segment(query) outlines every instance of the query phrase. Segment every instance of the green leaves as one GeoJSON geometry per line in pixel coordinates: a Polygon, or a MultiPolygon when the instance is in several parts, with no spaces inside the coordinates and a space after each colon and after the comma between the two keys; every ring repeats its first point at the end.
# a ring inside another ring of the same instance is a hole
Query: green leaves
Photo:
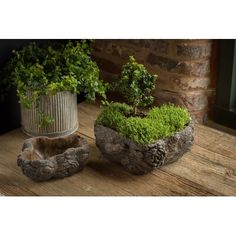
{"type": "MultiPolygon", "coordinates": [[[[16,85],[20,103],[27,108],[31,108],[34,104],[38,102],[41,96],[46,95],[54,94],[61,91],[69,91],[73,93],[84,93],[87,100],[92,101],[96,100],[96,95],[100,95],[105,101],[106,97],[106,84],[99,80],[99,69],[96,63],[90,57],[92,40],[81,40],[76,42],[58,43],[50,41],[42,47],[33,42],[19,51],[13,51],[14,57],[11,59],[6,67],[4,74],[4,89],[8,87],[6,81],[11,81],[10,83],[16,85]],[[29,100],[28,93],[29,91],[32,96],[29,100]]],[[[44,120],[49,120],[44,117],[44,120]]],[[[42,122],[46,124],[48,122],[42,122]]]]}
{"type": "Polygon", "coordinates": [[[136,142],[137,143],[143,145],[152,143],[159,139],[169,137],[178,131],[182,130],[190,120],[189,114],[186,109],[181,108],[171,104],[159,107],[155,107],[150,110],[146,117],[142,118],[137,116],[133,117],[133,108],[125,104],[117,103],[110,103],[97,118],[96,123],[113,129],[136,142]]]}
{"type": "Polygon", "coordinates": [[[8,65],[12,69],[8,70],[8,77],[13,78],[13,83],[16,85],[20,102],[27,107],[31,106],[25,98],[28,91],[33,91],[38,96],[37,100],[43,95],[51,94],[61,91],[69,91],[73,93],[85,93],[87,100],[94,101],[97,94],[106,99],[106,85],[99,78],[99,70],[97,65],[90,57],[91,47],[90,49],[91,41],[87,40],[82,40],[77,42],[69,42],[65,44],[61,43],[55,43],[51,42],[41,47],[34,43],[30,44],[19,51],[14,51],[15,56],[11,60],[8,65]]]}
{"type": "Polygon", "coordinates": [[[111,103],[107,105],[107,106],[103,111],[98,117],[96,121],[97,124],[100,124],[113,129],[117,130],[121,127],[123,126],[124,118],[124,116],[126,116],[130,115],[133,111],[133,109],[129,106],[127,104],[121,103],[111,103]]]}
{"type": "Polygon", "coordinates": [[[49,125],[54,122],[54,119],[50,116],[46,114],[43,112],[40,111],[38,112],[39,116],[39,121],[38,123],[39,127],[44,127],[49,125]]]}
{"type": "Polygon", "coordinates": [[[153,98],[150,94],[155,87],[155,82],[158,76],[149,74],[144,65],[140,64],[138,64],[133,56],[130,56],[129,59],[128,63],[123,66],[123,68],[120,79],[115,85],[115,90],[119,91],[124,95],[127,100],[134,108],[139,107],[145,107],[149,105],[153,102],[153,98]]]}
{"type": "Polygon", "coordinates": [[[131,139],[135,142],[141,144],[151,143],[158,139],[159,138],[157,130],[154,121],[150,119],[137,117],[130,117],[126,119],[123,125],[118,128],[118,131],[131,139]]]}
{"type": "MultiPolygon", "coordinates": [[[[81,40],[79,41],[69,42],[65,44],[61,42],[49,41],[41,47],[34,42],[18,51],[13,50],[13,56],[9,62],[0,73],[1,78],[0,82],[1,90],[1,98],[5,95],[12,84],[16,85],[18,89],[18,95],[21,101],[26,100],[23,98],[28,90],[37,91],[38,97],[49,94],[51,92],[56,93],[54,92],[65,90],[77,93],[86,93],[87,100],[95,100],[95,94],[101,95],[105,100],[106,85],[99,80],[99,70],[96,63],[92,61],[90,57],[93,40],[81,40]],[[93,90],[92,80],[96,82],[93,90]],[[75,87],[75,80],[77,80],[77,86],[75,87]],[[90,81],[90,83],[85,83],[86,81],[90,81]],[[71,80],[72,85],[68,82],[71,80]]],[[[27,106],[30,104],[22,104],[27,106]]]]}
{"type": "Polygon", "coordinates": [[[178,130],[182,129],[189,120],[189,114],[187,110],[183,108],[179,107],[176,106],[172,104],[167,104],[169,105],[163,105],[160,107],[155,107],[150,110],[147,116],[147,118],[154,120],[157,120],[164,125],[169,127],[169,132],[174,132],[177,130],[178,130]]]}

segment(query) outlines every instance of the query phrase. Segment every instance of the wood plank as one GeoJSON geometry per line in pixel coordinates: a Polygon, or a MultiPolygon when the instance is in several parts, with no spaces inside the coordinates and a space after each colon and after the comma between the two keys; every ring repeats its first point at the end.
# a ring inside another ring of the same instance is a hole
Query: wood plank
{"type": "Polygon", "coordinates": [[[15,195],[26,196],[32,196],[36,195],[34,192],[30,191],[26,185],[22,184],[18,181],[18,177],[15,173],[4,166],[0,165],[0,195],[17,196],[15,195]]]}
{"type": "MultiPolygon", "coordinates": [[[[86,127],[93,127],[96,117],[99,113],[100,112],[97,106],[93,107],[91,105],[83,104],[84,106],[83,105],[80,109],[84,112],[80,113],[82,114],[81,125],[82,127],[81,132],[86,133],[86,135],[91,136],[89,137],[94,137],[93,133],[93,129],[87,130],[86,131],[86,127]],[[88,116],[88,113],[90,118],[88,119],[84,118],[88,116]]],[[[198,140],[204,140],[203,144],[207,144],[206,146],[210,144],[210,143],[214,143],[219,137],[224,135],[225,134],[221,132],[207,127],[206,132],[205,131],[204,126],[198,126],[197,124],[196,133],[197,138],[197,142],[198,144],[198,140]],[[215,134],[208,136],[209,132],[213,132],[215,134]],[[207,139],[207,143],[206,141],[207,139]]],[[[209,192],[209,189],[201,186],[202,190],[206,192],[209,192]]],[[[214,192],[213,194],[215,195],[219,195],[220,193],[216,191],[210,190],[214,192]]],[[[185,178],[185,181],[191,181],[191,179],[189,180],[190,179],[186,180],[185,178]]],[[[191,182],[192,184],[194,183],[192,182],[191,182]]],[[[151,191],[153,190],[148,190],[151,191]]]]}
{"type": "MultiPolygon", "coordinates": [[[[81,172],[73,176],[68,178],[37,183],[32,181],[23,175],[22,175],[20,170],[16,165],[16,159],[17,153],[13,149],[8,157],[4,162],[6,170],[10,168],[11,175],[5,173],[5,178],[1,182],[5,183],[7,182],[12,186],[19,186],[30,191],[28,195],[36,194],[37,195],[84,195],[212,195],[209,191],[199,188],[199,186],[190,185],[188,181],[172,176],[167,173],[156,171],[154,175],[139,176],[135,176],[128,173],[121,167],[102,159],[101,161],[99,158],[99,151],[95,146],[94,140],[88,139],[90,145],[91,159],[88,167],[81,172]],[[13,179],[12,175],[15,176],[13,179]]],[[[17,130],[11,133],[11,137],[21,137],[20,130],[17,130]]],[[[9,155],[8,147],[2,150],[1,155],[5,156],[9,155]]],[[[14,193],[10,192],[5,193],[9,195],[15,194],[16,195],[25,195],[19,191],[15,191],[14,193]]],[[[0,158],[0,162],[2,163],[2,158],[0,158]]],[[[8,145],[12,146],[12,142],[8,145]]]]}
{"type": "MultiPolygon", "coordinates": [[[[0,172],[3,178],[1,182],[5,183],[8,182],[12,186],[16,185],[28,189],[33,193],[28,195],[34,194],[41,195],[106,195],[106,191],[110,190],[111,194],[116,195],[127,195],[127,192],[117,187],[116,188],[111,184],[106,183],[106,185],[97,185],[96,180],[92,175],[85,170],[74,175],[74,176],[63,179],[52,180],[47,182],[34,182],[29,179],[22,174],[20,168],[17,167],[16,162],[16,157],[20,149],[21,148],[13,149],[9,152],[9,145],[12,146],[15,140],[12,139],[1,151],[0,162],[4,167],[5,172],[3,172],[3,168],[0,172]]],[[[19,137],[23,134],[19,134],[21,130],[16,130],[10,134],[16,137],[19,137]]],[[[20,147],[23,142],[17,139],[17,143],[21,143],[20,147]]],[[[21,191],[20,193],[15,192],[16,195],[21,195],[21,191]]]]}
{"type": "Polygon", "coordinates": [[[214,122],[215,121],[210,120],[207,120],[205,124],[207,126],[217,130],[221,131],[225,133],[232,134],[230,135],[236,136],[236,130],[222,125],[214,122]]]}
{"type": "Polygon", "coordinates": [[[200,125],[194,125],[195,135],[195,143],[200,146],[204,147],[208,147],[208,146],[216,141],[217,141],[218,138],[224,135],[225,134],[219,131],[215,130],[214,130],[208,127],[200,125]]]}
{"type": "Polygon", "coordinates": [[[88,166],[82,171],[70,177],[62,179],[58,179],[45,182],[33,182],[22,174],[20,169],[16,166],[16,158],[21,149],[24,139],[28,137],[22,133],[20,129],[15,130],[0,136],[0,194],[5,195],[38,195],[47,196],[52,195],[62,196],[75,195],[79,196],[96,195],[121,196],[136,195],[185,196],[236,195],[236,137],[211,128],[199,125],[195,125],[195,144],[190,152],[177,162],[164,167],[147,175],[141,176],[133,175],[127,172],[120,166],[110,162],[102,158],[100,152],[95,145],[93,128],[97,115],[102,111],[97,105],[82,103],[78,105],[78,112],[80,120],[79,134],[88,140],[90,147],[90,158],[88,166]]]}
{"type": "Polygon", "coordinates": [[[200,146],[212,151],[212,152],[236,159],[236,137],[232,135],[204,126],[200,125],[195,125],[196,134],[195,137],[195,143],[200,146]]]}
{"type": "MultiPolygon", "coordinates": [[[[98,186],[108,182],[112,182],[117,187],[121,188],[133,195],[202,195],[200,196],[209,195],[220,195],[216,192],[213,193],[201,186],[183,178],[174,176],[160,170],[157,170],[150,174],[142,176],[133,175],[127,172],[120,166],[116,164],[110,162],[102,158],[100,152],[95,145],[94,140],[88,140],[90,145],[90,149],[92,153],[90,161],[86,169],[92,168],[93,174],[97,172],[96,179],[100,180],[98,186]]],[[[108,195],[111,195],[110,191],[108,191],[108,195]]]]}
{"type": "Polygon", "coordinates": [[[78,106],[79,125],[79,127],[78,131],[83,134],[89,137],[94,138],[94,123],[97,117],[101,111],[101,107],[99,105],[86,103],[80,103],[78,106]]]}
{"type": "Polygon", "coordinates": [[[177,176],[183,177],[208,189],[211,191],[217,192],[221,195],[236,195],[236,166],[235,160],[228,158],[226,161],[225,157],[205,150],[200,150],[196,151],[196,149],[200,149],[202,148],[195,145],[194,150],[186,155],[181,159],[177,162],[167,166],[164,166],[162,169],[177,176]]]}

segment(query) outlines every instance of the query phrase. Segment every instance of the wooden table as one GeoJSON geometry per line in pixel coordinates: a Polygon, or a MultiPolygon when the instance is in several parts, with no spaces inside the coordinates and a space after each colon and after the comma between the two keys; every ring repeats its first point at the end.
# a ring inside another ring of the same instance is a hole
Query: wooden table
{"type": "Polygon", "coordinates": [[[190,152],[186,154],[177,162],[166,166],[149,174],[142,176],[136,176],[128,173],[120,166],[109,162],[101,157],[99,150],[95,146],[93,130],[93,125],[96,118],[100,111],[99,106],[83,103],[78,106],[80,122],[78,133],[89,141],[90,149],[90,160],[88,166],[82,171],[70,177],[43,182],[34,182],[22,174],[20,169],[16,166],[16,158],[21,148],[23,141],[28,137],[18,129],[14,130],[4,135],[0,136],[0,195],[38,195],[45,196],[52,195],[68,196],[75,195],[79,196],[102,195],[112,195],[116,196],[125,195],[184,195],[236,195],[236,137],[208,127],[200,125],[195,125],[195,144],[190,152]]]}

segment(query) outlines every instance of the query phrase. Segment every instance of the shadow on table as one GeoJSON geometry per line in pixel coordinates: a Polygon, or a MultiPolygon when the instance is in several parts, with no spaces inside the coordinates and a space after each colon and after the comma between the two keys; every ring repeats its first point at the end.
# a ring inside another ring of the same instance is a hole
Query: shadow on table
{"type": "Polygon", "coordinates": [[[92,161],[88,163],[87,167],[91,168],[92,169],[101,175],[102,175],[105,177],[111,178],[120,182],[131,180],[138,177],[138,176],[128,173],[122,166],[118,164],[112,163],[106,160],[101,159],[99,160],[92,160],[92,161]]]}

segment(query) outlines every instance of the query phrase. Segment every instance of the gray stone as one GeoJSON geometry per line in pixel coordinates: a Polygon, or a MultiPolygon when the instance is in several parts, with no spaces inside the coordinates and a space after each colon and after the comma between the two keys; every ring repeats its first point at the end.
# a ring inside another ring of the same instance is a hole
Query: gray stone
{"type": "Polygon", "coordinates": [[[96,140],[96,144],[102,153],[103,157],[104,157],[114,162],[119,163],[125,167],[129,172],[136,174],[145,174],[166,164],[176,161],[183,156],[183,154],[189,151],[194,141],[194,129],[192,121],[181,131],[177,132],[169,138],[161,139],[152,144],[146,145],[139,145],[135,143],[131,140],[123,136],[117,132],[109,128],[99,125],[95,125],[94,129],[95,133],[96,140]]]}
{"type": "Polygon", "coordinates": [[[41,181],[48,180],[52,178],[59,178],[69,176],[83,169],[83,167],[87,164],[89,152],[87,141],[76,134],[71,135],[57,138],[40,137],[36,137],[28,139],[23,143],[22,152],[18,156],[17,160],[17,164],[21,167],[23,174],[32,179],[36,181],[41,181]]]}

